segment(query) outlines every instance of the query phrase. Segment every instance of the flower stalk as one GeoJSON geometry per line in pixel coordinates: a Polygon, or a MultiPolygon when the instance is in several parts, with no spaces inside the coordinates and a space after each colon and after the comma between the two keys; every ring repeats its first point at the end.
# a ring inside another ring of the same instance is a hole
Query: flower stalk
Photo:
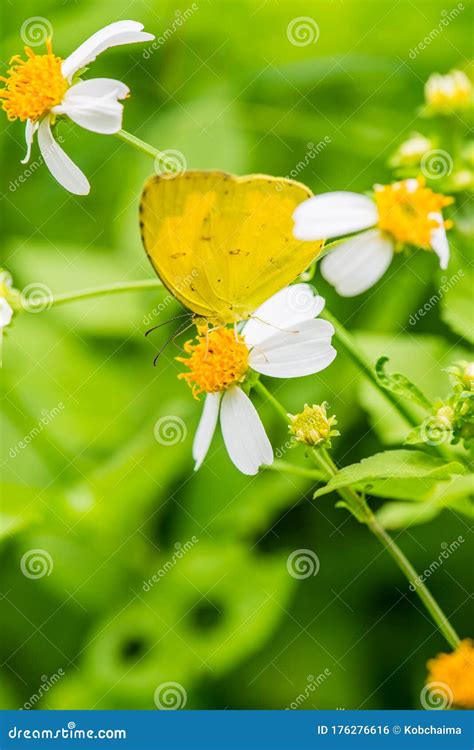
{"type": "MultiPolygon", "coordinates": [[[[439,629],[451,646],[456,649],[460,642],[459,637],[446,616],[428,589],[417,574],[413,566],[396,543],[379,523],[363,497],[353,489],[340,487],[337,491],[347,508],[360,522],[364,523],[387,550],[416,592],[439,629]]],[[[337,467],[325,448],[312,448],[312,454],[316,462],[325,474],[327,480],[338,473],[337,467]]],[[[260,381],[256,388],[262,397],[269,401],[280,416],[283,416],[288,427],[288,417],[284,408],[266,388],[260,381]]]]}

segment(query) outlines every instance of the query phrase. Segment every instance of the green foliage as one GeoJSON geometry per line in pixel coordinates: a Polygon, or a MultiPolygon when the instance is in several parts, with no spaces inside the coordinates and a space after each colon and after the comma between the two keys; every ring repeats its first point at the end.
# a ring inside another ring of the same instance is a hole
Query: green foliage
{"type": "Polygon", "coordinates": [[[317,490],[314,494],[315,498],[322,496],[340,488],[353,487],[365,493],[377,495],[377,485],[373,485],[376,480],[385,484],[390,484],[395,480],[443,479],[455,474],[463,473],[464,469],[461,463],[453,462],[447,463],[442,459],[429,455],[421,451],[401,450],[394,450],[376,454],[365,459],[359,463],[344,467],[328,482],[326,486],[317,490]]]}
{"type": "Polygon", "coordinates": [[[461,279],[449,289],[442,299],[441,304],[441,318],[454,332],[472,344],[474,341],[474,329],[472,315],[472,291],[474,287],[474,273],[471,268],[465,268],[461,279]]]}
{"type": "MultiPolygon", "coordinates": [[[[305,475],[264,473],[255,478],[241,477],[232,466],[217,434],[204,467],[195,475],[191,458],[192,440],[202,406],[176,378],[180,341],[168,345],[154,369],[153,356],[175,330],[173,323],[144,339],[145,330],[182,312],[165,291],[101,298],[17,317],[3,335],[2,406],[0,421],[4,454],[0,509],[2,587],[0,707],[17,709],[37,691],[43,677],[64,668],[65,675],[37,706],[44,708],[154,708],[153,693],[160,681],[182,680],[188,693],[188,708],[283,708],[303,690],[309,676],[330,667],[332,674],[303,708],[417,706],[424,661],[433,655],[432,625],[394,598],[390,618],[379,613],[399,581],[398,571],[361,526],[311,497],[317,482],[305,475]],[[286,571],[287,555],[300,548],[315,550],[322,562],[319,575],[297,582],[286,571]],[[22,556],[30,549],[46,549],[54,564],[50,575],[31,580],[21,573],[22,556]],[[170,415],[184,421],[183,440],[166,446],[154,436],[157,419],[170,415]],[[200,541],[148,592],[142,587],[194,534],[200,541]],[[392,644],[383,660],[372,659],[379,643],[392,644]]],[[[125,103],[124,127],[160,148],[180,149],[190,167],[217,167],[243,174],[257,172],[286,175],[303,163],[296,177],[317,192],[346,189],[364,192],[390,178],[386,158],[403,134],[422,127],[412,119],[429,72],[457,66],[470,41],[468,25],[457,19],[413,61],[408,54],[438,23],[445,4],[440,0],[424,5],[422,14],[409,2],[344,2],[344,24],[338,3],[321,3],[313,10],[302,0],[280,3],[210,0],[145,61],[140,48],[113,48],[92,63],[87,75],[115,77],[129,84],[132,96],[125,103]],[[285,35],[289,20],[314,13],[321,31],[317,44],[293,46],[285,35]],[[331,140],[313,159],[305,160],[309,145],[331,140]]],[[[37,144],[33,149],[34,170],[23,183],[24,138],[22,124],[2,122],[2,261],[18,288],[41,283],[58,292],[154,275],[141,246],[137,219],[139,193],[154,164],[119,141],[66,124],[59,126],[65,149],[91,179],[91,195],[81,200],[65,194],[39,162],[37,144]]],[[[447,379],[440,369],[468,356],[469,242],[449,266],[467,273],[417,325],[408,322],[436,289],[437,260],[431,252],[393,260],[389,276],[357,300],[341,300],[315,270],[314,284],[375,363],[381,352],[432,400],[446,391],[447,379]]],[[[446,509],[444,514],[402,540],[419,570],[439,547],[439,538],[454,538],[466,528],[471,476],[454,473],[459,467],[422,454],[402,477],[403,463],[382,468],[356,485],[389,502],[379,511],[387,526],[398,528],[446,509]]],[[[357,466],[363,456],[404,442],[409,428],[340,352],[334,365],[316,376],[271,385],[289,413],[328,399],[342,434],[335,446],[337,462],[357,466]]],[[[21,24],[39,12],[54,24],[54,50],[64,57],[92,32],[118,18],[135,18],[156,34],[172,25],[178,6],[169,0],[62,3],[23,1],[2,4],[3,60],[22,51],[21,24]]],[[[470,626],[462,589],[451,586],[451,575],[462,581],[470,560],[462,548],[433,580],[462,632],[470,626]]],[[[287,434],[259,399],[255,399],[278,456],[304,469],[309,465],[302,449],[289,450],[287,434]]],[[[412,402],[413,414],[422,420],[425,412],[412,402]]],[[[456,212],[467,202],[460,192],[456,212]]]]}
{"type": "Polygon", "coordinates": [[[429,409],[431,408],[431,403],[415,384],[410,381],[407,377],[400,373],[386,374],[385,367],[389,360],[387,356],[382,356],[377,361],[375,367],[376,376],[380,385],[385,389],[390,391],[403,398],[414,402],[422,407],[429,409]]]}

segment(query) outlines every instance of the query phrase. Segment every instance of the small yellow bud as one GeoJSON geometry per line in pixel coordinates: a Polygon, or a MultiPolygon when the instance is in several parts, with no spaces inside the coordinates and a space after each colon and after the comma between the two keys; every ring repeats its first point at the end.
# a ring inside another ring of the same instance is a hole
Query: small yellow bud
{"type": "Polygon", "coordinates": [[[445,424],[447,429],[451,429],[453,425],[453,422],[455,415],[453,408],[451,406],[445,405],[438,409],[436,413],[436,417],[444,424],[445,424]]]}
{"type": "Polygon", "coordinates": [[[296,440],[310,446],[315,446],[323,444],[330,445],[330,437],[341,434],[336,430],[331,429],[338,423],[335,416],[328,417],[326,411],[327,403],[322,404],[309,406],[305,404],[303,411],[295,415],[288,414],[290,421],[289,430],[296,440]]]}

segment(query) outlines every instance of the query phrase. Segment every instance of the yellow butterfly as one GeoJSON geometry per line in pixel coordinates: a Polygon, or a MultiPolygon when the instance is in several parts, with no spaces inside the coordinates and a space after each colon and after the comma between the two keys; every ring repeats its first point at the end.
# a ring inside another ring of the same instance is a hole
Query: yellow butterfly
{"type": "Polygon", "coordinates": [[[237,322],[249,318],[259,305],[302,273],[320,252],[323,242],[296,241],[292,233],[293,224],[292,215],[297,205],[312,195],[307,187],[292,180],[261,175],[239,177],[220,171],[188,171],[177,176],[154,176],[147,181],[142,192],[140,211],[140,225],[144,247],[156,272],[167,289],[184,305],[196,314],[218,325],[237,322]]]}

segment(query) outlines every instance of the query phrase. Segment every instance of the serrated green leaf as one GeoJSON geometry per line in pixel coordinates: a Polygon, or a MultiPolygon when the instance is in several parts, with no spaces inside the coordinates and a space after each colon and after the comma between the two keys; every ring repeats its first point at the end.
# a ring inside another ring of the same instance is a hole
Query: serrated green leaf
{"type": "Polygon", "coordinates": [[[400,373],[395,373],[389,374],[385,372],[385,366],[390,358],[386,356],[382,356],[377,361],[375,367],[375,371],[378,382],[384,389],[390,391],[427,409],[431,409],[431,403],[418,387],[404,375],[400,373]]]}
{"type": "Polygon", "coordinates": [[[352,486],[365,492],[371,492],[374,480],[384,480],[388,482],[397,479],[405,479],[425,477],[440,479],[447,478],[453,474],[462,474],[463,466],[457,462],[451,462],[447,463],[440,459],[420,451],[400,450],[383,452],[362,460],[361,462],[344,468],[335,476],[331,479],[325,487],[318,489],[314,495],[315,498],[329,493],[340,488],[352,486]]]}

